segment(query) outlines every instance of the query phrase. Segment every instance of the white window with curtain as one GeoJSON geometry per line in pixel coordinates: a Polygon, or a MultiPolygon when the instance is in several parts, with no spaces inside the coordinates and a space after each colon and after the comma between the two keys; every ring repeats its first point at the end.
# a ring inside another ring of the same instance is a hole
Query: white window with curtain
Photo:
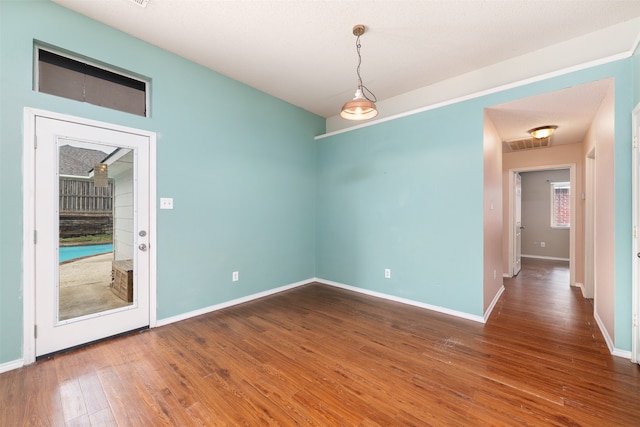
{"type": "Polygon", "coordinates": [[[551,182],[551,228],[570,228],[570,224],[571,210],[570,212],[571,193],[570,182],[551,182]]]}

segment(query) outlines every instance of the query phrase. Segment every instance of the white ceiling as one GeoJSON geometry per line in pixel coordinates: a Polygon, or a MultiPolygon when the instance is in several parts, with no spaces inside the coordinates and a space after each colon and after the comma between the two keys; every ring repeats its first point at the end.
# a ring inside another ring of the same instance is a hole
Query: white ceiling
{"type": "MultiPolygon", "coordinates": [[[[356,24],[365,24],[368,30],[361,38],[362,65],[361,74],[365,84],[381,101],[436,84],[445,80],[558,44],[640,16],[640,0],[309,0],[150,0],[145,9],[131,0],[52,0],[61,5],[326,118],[335,116],[344,102],[352,98],[356,87],[356,50],[352,27],[356,24]]],[[[512,131],[506,124],[508,116],[526,129],[534,126],[519,116],[523,110],[506,113],[505,108],[494,111],[496,125],[504,140],[512,139],[512,131]]],[[[579,99],[570,105],[585,107],[594,103],[579,99]]],[[[540,106],[560,105],[547,98],[540,106]]],[[[550,116],[543,119],[556,123],[559,118],[550,116]]],[[[607,49],[604,44],[593,49],[607,49]]]]}
{"type": "MultiPolygon", "coordinates": [[[[526,130],[545,125],[555,125],[559,127],[551,138],[551,145],[569,144],[582,142],[591,123],[609,88],[614,79],[605,79],[565,89],[534,96],[487,108],[487,113],[495,126],[503,142],[506,142],[530,138],[526,130]]],[[[510,151],[507,145],[503,143],[503,151],[510,151]]]]}

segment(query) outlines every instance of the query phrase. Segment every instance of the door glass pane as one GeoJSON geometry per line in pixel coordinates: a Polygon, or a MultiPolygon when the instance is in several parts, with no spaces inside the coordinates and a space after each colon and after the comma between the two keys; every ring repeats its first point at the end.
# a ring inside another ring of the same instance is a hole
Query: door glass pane
{"type": "Polygon", "coordinates": [[[59,166],[59,242],[58,323],[107,311],[132,306],[134,301],[133,258],[134,237],[133,232],[133,153],[131,149],[59,138],[58,142],[59,166]]]}

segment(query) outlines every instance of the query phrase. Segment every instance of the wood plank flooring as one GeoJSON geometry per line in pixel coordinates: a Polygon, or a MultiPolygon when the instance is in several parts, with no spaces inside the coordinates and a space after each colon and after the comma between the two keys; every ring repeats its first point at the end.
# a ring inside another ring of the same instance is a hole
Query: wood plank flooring
{"type": "Polygon", "coordinates": [[[0,375],[0,426],[92,426],[290,425],[318,426],[494,425],[625,426],[640,425],[640,368],[628,360],[611,356],[592,316],[592,303],[568,286],[568,269],[565,263],[526,260],[518,278],[505,280],[505,291],[486,325],[318,284],[313,284],[188,320],[87,347],[0,375]]]}

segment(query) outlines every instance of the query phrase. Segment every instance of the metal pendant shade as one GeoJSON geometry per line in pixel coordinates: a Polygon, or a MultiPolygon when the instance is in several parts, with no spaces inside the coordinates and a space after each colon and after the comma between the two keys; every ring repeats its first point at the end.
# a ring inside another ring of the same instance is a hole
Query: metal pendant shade
{"type": "Polygon", "coordinates": [[[343,118],[349,120],[365,120],[377,116],[378,112],[375,103],[367,99],[363,96],[362,91],[358,89],[353,100],[346,102],[343,106],[340,115],[343,118]]]}
{"type": "Polygon", "coordinates": [[[358,56],[358,64],[357,68],[358,86],[354,98],[343,105],[340,115],[343,119],[357,121],[370,119],[377,116],[378,112],[375,103],[377,100],[374,94],[363,85],[360,73],[361,58],[360,51],[361,46],[359,42],[360,37],[365,31],[364,25],[357,25],[353,27],[353,34],[357,37],[356,42],[356,48],[358,56]],[[365,93],[365,91],[369,93],[374,99],[369,99],[365,93]]]}

